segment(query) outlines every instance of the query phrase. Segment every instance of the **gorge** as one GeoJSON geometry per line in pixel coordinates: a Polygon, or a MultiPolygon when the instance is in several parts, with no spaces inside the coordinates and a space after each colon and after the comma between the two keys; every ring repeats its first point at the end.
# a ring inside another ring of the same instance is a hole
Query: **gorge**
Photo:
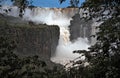
{"type": "MultiPolygon", "coordinates": [[[[103,21],[99,21],[101,22],[97,21],[103,18],[97,17],[96,17],[88,21],[87,21],[81,18],[90,18],[90,14],[89,10],[91,10],[87,7],[83,8],[42,8],[38,7],[30,8],[29,7],[25,9],[22,14],[23,16],[21,20],[14,20],[14,19],[19,17],[19,8],[15,6],[2,6],[0,9],[0,13],[6,15],[15,17],[11,19],[15,26],[15,29],[10,27],[10,30],[5,30],[5,32],[10,31],[14,32],[12,34],[17,32],[18,33],[23,33],[22,38],[18,35],[18,39],[21,39],[18,41],[23,41],[19,43],[20,52],[21,52],[29,54],[35,54],[39,55],[38,51],[42,52],[41,55],[45,56],[52,60],[54,62],[63,64],[67,61],[73,60],[79,56],[81,55],[77,54],[73,54],[72,52],[75,50],[87,50],[90,44],[94,44],[95,43],[95,39],[91,38],[91,35],[94,35],[96,31],[95,28],[95,27],[100,25],[103,21]],[[16,25],[18,22],[18,25],[22,26],[20,21],[22,21],[26,24],[23,26],[24,30],[25,31],[20,31],[23,30],[21,26],[19,30],[17,27],[19,27],[16,25]],[[30,25],[28,24],[33,25],[29,27],[31,28],[25,26],[30,25]],[[30,22],[33,22],[33,24],[30,24],[30,22]],[[28,48],[23,48],[27,46],[28,48]],[[57,25],[58,26],[53,26],[53,25],[57,25]],[[34,40],[36,41],[34,44],[34,40]],[[42,25],[44,25],[45,26],[40,26],[42,25]],[[39,26],[39,27],[37,26],[38,24],[39,26]]],[[[109,10],[104,10],[104,7],[101,7],[100,13],[103,13],[103,17],[108,18],[112,17],[111,16],[110,14],[108,17],[109,11],[114,10],[114,7],[112,10],[109,6],[108,9],[109,10]]],[[[8,25],[12,23],[10,22],[10,23],[8,22],[8,25]]],[[[82,59],[85,59],[85,57],[82,57],[82,59]]],[[[92,14],[95,12],[91,13],[92,14]]],[[[7,19],[5,20],[8,21],[7,19]]]]}

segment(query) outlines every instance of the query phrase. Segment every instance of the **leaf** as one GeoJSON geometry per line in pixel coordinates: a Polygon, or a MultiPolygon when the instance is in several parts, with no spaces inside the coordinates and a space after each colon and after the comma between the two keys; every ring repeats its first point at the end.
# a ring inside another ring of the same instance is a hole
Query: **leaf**
{"type": "Polygon", "coordinates": [[[67,0],[59,0],[60,4],[61,4],[67,0]]]}

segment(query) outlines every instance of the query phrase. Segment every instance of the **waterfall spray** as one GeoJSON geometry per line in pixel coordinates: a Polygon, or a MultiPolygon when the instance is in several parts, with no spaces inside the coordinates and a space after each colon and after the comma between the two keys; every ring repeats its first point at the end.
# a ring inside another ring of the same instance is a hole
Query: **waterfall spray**
{"type": "MultiPolygon", "coordinates": [[[[79,38],[77,39],[73,42],[71,42],[69,36],[70,38],[70,33],[69,29],[70,21],[72,20],[72,16],[73,16],[77,13],[79,9],[75,8],[63,8],[65,9],[57,8],[40,8],[36,7],[38,8],[31,8],[33,9],[27,8],[26,7],[23,17],[24,20],[32,21],[38,24],[39,24],[43,23],[41,24],[54,25],[58,25],[60,29],[60,32],[59,43],[57,47],[56,52],[51,58],[52,61],[57,63],[64,64],[65,64],[71,60],[72,60],[78,57],[79,56],[81,55],[77,54],[73,54],[73,51],[76,50],[87,50],[88,46],[89,48],[88,42],[86,38],[79,38]]],[[[18,14],[13,14],[16,16],[19,15],[19,13],[18,15],[19,10],[20,9],[16,8],[16,12],[18,14]]],[[[13,12],[9,12],[8,15],[12,13],[13,12]]],[[[15,8],[10,7],[13,9],[15,8]]],[[[15,10],[11,10],[14,11],[15,11],[15,10]]]]}

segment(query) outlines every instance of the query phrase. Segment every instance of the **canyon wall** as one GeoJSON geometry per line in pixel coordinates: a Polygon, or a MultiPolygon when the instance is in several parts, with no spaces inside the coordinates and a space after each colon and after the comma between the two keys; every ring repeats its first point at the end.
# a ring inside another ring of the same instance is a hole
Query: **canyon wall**
{"type": "Polygon", "coordinates": [[[29,56],[37,55],[41,57],[42,58],[48,59],[50,58],[53,53],[54,55],[54,53],[56,49],[57,44],[58,46],[59,32],[59,27],[57,26],[52,25],[54,26],[43,25],[39,24],[40,25],[36,25],[32,23],[27,22],[19,18],[9,16],[1,14],[0,15],[0,36],[7,36],[7,37],[12,39],[13,40],[17,43],[17,46],[14,52],[19,55],[22,56],[27,56],[31,55],[29,56]]]}
{"type": "MultiPolygon", "coordinates": [[[[91,44],[92,41],[90,40],[92,40],[90,36],[92,35],[92,25],[93,21],[91,20],[86,21],[86,20],[81,18],[81,17],[85,17],[87,16],[89,12],[86,10],[79,8],[48,8],[32,7],[27,7],[24,12],[23,15],[23,19],[27,21],[31,21],[36,23],[38,24],[42,23],[41,24],[53,25],[51,24],[57,25],[61,27],[62,26],[67,27],[69,26],[68,30],[69,29],[70,31],[70,40],[73,41],[77,39],[78,38],[87,38],[91,44]]],[[[19,8],[18,8],[14,6],[2,6],[0,12],[11,16],[19,17],[19,8]],[[9,11],[10,10],[12,11],[9,11]]]]}
{"type": "Polygon", "coordinates": [[[73,41],[80,37],[83,38],[87,38],[91,44],[91,37],[92,29],[92,25],[93,21],[91,20],[89,20],[81,19],[79,14],[75,14],[77,15],[73,16],[73,20],[71,21],[71,25],[69,26],[70,28],[70,32],[71,36],[70,34],[70,40],[73,41]]]}
{"type": "MultiPolygon", "coordinates": [[[[103,21],[112,17],[113,14],[114,16],[114,12],[116,13],[115,9],[117,8],[113,7],[107,7],[107,8],[104,6],[98,6],[100,7],[92,8],[87,7],[75,8],[48,8],[34,7],[30,8],[30,7],[25,8],[25,11],[23,13],[23,19],[27,21],[32,21],[39,24],[42,23],[42,24],[53,25],[64,26],[64,27],[69,29],[70,30],[70,40],[73,41],[80,37],[82,38],[86,38],[88,39],[90,43],[94,43],[97,41],[89,36],[94,35],[97,30],[95,28],[100,25],[103,21]],[[97,12],[95,11],[98,10],[97,12]],[[68,27],[69,25],[69,28],[68,27]]],[[[0,13],[5,14],[12,16],[19,17],[19,8],[15,6],[1,6],[0,9],[0,13]]]]}

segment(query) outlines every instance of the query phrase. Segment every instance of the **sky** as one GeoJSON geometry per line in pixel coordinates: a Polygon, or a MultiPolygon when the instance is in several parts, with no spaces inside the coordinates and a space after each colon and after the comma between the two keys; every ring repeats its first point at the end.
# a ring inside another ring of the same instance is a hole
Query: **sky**
{"type": "MultiPolygon", "coordinates": [[[[54,8],[55,7],[60,8],[64,8],[69,6],[70,5],[70,1],[69,3],[70,0],[67,0],[61,4],[60,5],[59,0],[33,0],[33,1],[32,5],[42,7],[47,7],[54,8]]],[[[11,5],[12,3],[9,1],[11,0],[8,0],[5,2],[1,4],[9,5],[7,4],[11,5]]],[[[86,0],[80,0],[80,2],[79,7],[81,4],[82,3],[86,0]]]]}
{"type": "Polygon", "coordinates": [[[69,5],[69,0],[67,0],[63,3],[61,4],[60,5],[59,0],[34,0],[33,5],[43,7],[65,7],[69,5]]]}
{"type": "MultiPolygon", "coordinates": [[[[57,8],[61,7],[60,8],[68,7],[70,5],[70,1],[69,3],[70,0],[67,0],[61,4],[60,5],[59,0],[34,0],[33,3],[33,5],[43,7],[59,7],[57,8]]],[[[79,5],[80,7],[81,3],[82,3],[86,0],[79,0],[81,1],[79,5]]]]}

